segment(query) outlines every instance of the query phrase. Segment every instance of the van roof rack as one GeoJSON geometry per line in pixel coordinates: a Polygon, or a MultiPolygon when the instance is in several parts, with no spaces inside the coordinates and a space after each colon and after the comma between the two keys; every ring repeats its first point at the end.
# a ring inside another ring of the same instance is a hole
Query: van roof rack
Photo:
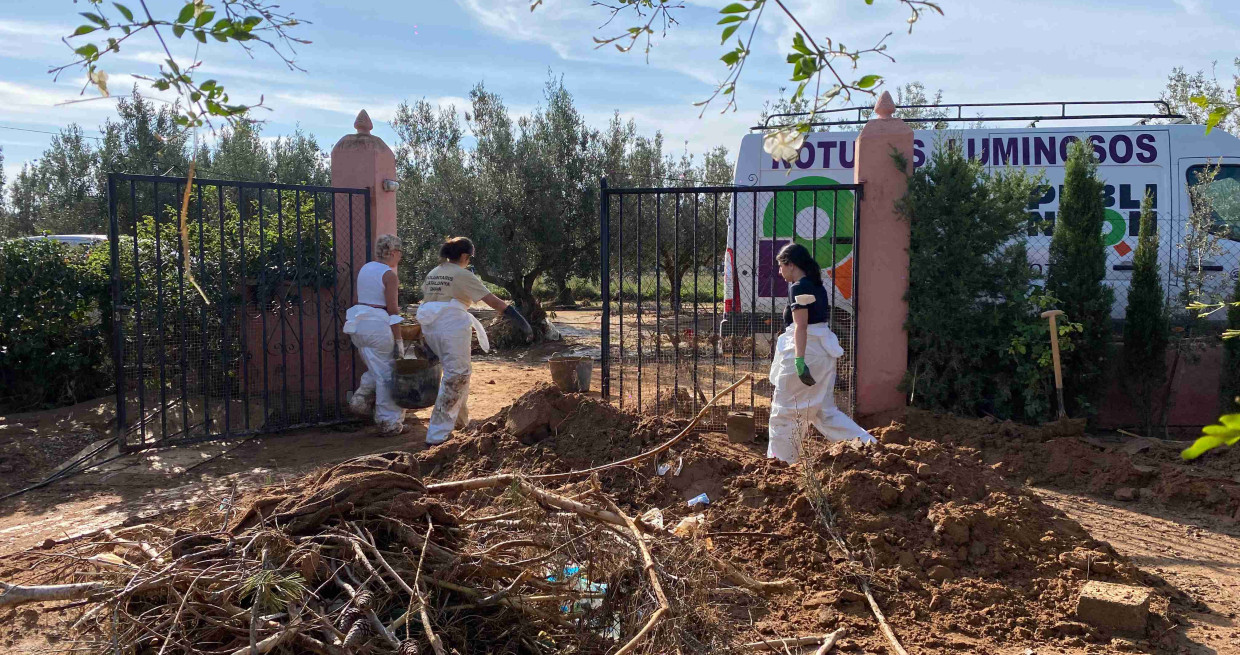
{"type": "MultiPolygon", "coordinates": [[[[953,103],[897,105],[896,109],[955,109],[957,115],[923,120],[949,123],[971,121],[1030,121],[1031,126],[1040,121],[1096,119],[1139,119],[1138,125],[1153,119],[1185,119],[1184,115],[1173,112],[1168,102],[1161,100],[1121,100],[1117,101],[1069,101],[990,103],[953,103]],[[1019,107],[1059,107],[1059,114],[1043,114],[984,116],[963,116],[965,109],[993,108],[1004,108],[1019,107]],[[1141,112],[1119,113],[1090,113],[1088,107],[1117,105],[1153,105],[1162,109],[1157,113],[1141,112]]],[[[820,110],[816,115],[857,112],[857,119],[822,120],[811,122],[810,127],[866,124],[865,112],[873,110],[874,105],[820,110]]],[[[762,125],[754,126],[750,130],[768,130],[781,125],[771,126],[771,120],[788,117],[813,116],[814,112],[790,112],[769,115],[762,125]]]]}

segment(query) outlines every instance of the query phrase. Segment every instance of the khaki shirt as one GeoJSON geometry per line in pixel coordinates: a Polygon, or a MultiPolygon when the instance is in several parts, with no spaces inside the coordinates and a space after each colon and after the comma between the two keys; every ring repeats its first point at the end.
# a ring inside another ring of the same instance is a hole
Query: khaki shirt
{"type": "Polygon", "coordinates": [[[423,302],[444,302],[457,299],[466,304],[471,305],[491,293],[476,275],[456,264],[450,262],[441,264],[428,273],[422,285],[423,302]]]}

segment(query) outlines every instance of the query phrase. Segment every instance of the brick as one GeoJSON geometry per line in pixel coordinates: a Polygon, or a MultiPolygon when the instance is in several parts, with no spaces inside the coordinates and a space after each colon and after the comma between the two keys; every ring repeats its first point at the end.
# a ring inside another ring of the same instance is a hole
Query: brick
{"type": "Polygon", "coordinates": [[[1089,581],[1082,589],[1076,613],[1078,619],[1096,627],[1120,632],[1141,633],[1145,631],[1148,616],[1151,593],[1145,588],[1128,586],[1094,581],[1089,581]]]}

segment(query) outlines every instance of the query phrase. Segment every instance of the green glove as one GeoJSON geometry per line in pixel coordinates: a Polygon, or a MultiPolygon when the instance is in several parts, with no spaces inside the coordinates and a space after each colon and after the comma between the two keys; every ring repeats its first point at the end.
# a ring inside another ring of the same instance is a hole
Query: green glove
{"type": "Polygon", "coordinates": [[[807,368],[805,362],[804,357],[795,357],[795,366],[799,379],[807,386],[813,386],[816,382],[810,372],[807,368]]]}

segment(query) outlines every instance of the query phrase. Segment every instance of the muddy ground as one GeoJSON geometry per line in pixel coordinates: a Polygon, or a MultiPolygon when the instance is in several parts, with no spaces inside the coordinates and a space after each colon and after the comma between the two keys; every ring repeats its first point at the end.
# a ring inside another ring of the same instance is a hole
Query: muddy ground
{"type": "MultiPolygon", "coordinates": [[[[877,584],[890,618],[911,652],[1064,653],[1240,653],[1240,478],[1240,453],[1217,455],[1194,467],[1173,458],[1178,445],[1096,437],[1058,437],[1004,424],[946,419],[913,413],[874,453],[821,452],[822,480],[842,510],[839,519],[882,574],[877,584]],[[1153,587],[1156,615],[1149,633],[1136,639],[1080,628],[1071,618],[1073,596],[1086,576],[1153,587]],[[1077,567],[1083,554],[1088,570],[1077,567]]],[[[589,414],[607,411],[588,404],[584,414],[565,411],[524,436],[508,430],[506,407],[539,381],[550,380],[541,359],[557,350],[590,348],[589,336],[570,336],[565,342],[521,357],[476,359],[469,434],[424,453],[424,409],[400,438],[383,438],[362,424],[221,444],[207,444],[130,456],[56,485],[0,503],[0,579],[22,580],[37,558],[16,555],[49,539],[62,540],[121,523],[163,519],[190,505],[227,503],[257,486],[284,481],[358,454],[398,450],[417,452],[427,479],[459,478],[511,467],[533,473],[578,468],[633,454],[675,431],[676,424],[658,419],[589,414]],[[615,433],[584,440],[571,436],[600,426],[615,433]],[[635,432],[644,436],[635,442],[621,438],[635,432]]],[[[711,546],[745,563],[752,574],[794,575],[802,582],[797,593],[776,599],[750,620],[753,635],[811,634],[847,624],[852,652],[887,652],[864,606],[845,593],[850,579],[830,544],[823,540],[799,473],[764,460],[765,443],[732,444],[721,434],[693,436],[674,452],[680,476],[628,468],[606,480],[631,508],[659,507],[670,525],[701,510],[712,527],[711,546]],[[684,501],[702,492],[711,497],[711,506],[689,510],[684,501]]],[[[40,478],[107,430],[109,405],[106,400],[73,408],[0,419],[1,484],[10,489],[40,478]]],[[[0,613],[0,652],[67,652],[63,631],[74,615],[31,607],[0,613]]],[[[583,326],[598,313],[581,312],[583,326]]]]}

